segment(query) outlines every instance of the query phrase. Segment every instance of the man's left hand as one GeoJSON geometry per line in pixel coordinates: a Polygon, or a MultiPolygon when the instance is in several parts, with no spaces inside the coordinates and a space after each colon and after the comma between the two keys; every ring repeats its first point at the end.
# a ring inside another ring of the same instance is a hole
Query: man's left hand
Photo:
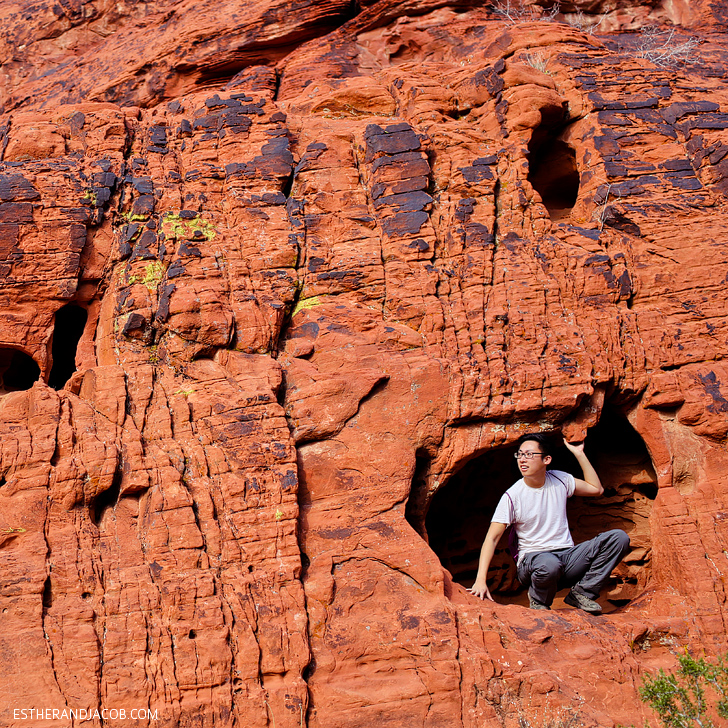
{"type": "Polygon", "coordinates": [[[578,457],[584,453],[584,449],[585,441],[574,443],[569,443],[564,437],[564,444],[567,449],[573,454],[578,457]]]}

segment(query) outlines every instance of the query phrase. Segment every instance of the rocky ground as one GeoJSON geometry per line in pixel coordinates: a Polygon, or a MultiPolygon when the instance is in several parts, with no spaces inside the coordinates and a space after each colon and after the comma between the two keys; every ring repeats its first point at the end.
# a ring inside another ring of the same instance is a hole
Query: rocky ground
{"type": "Polygon", "coordinates": [[[635,692],[643,676],[674,663],[680,649],[712,655],[726,650],[728,547],[728,241],[725,223],[728,201],[728,2],[571,2],[560,7],[436,0],[140,1],[10,0],[0,7],[0,707],[4,726],[102,726],[114,721],[18,717],[22,709],[146,711],[124,725],[260,728],[471,728],[514,726],[642,724],[652,717],[635,692]],[[559,431],[586,442],[608,489],[603,499],[575,505],[570,517],[577,540],[614,526],[629,531],[633,548],[603,600],[609,614],[595,618],[564,606],[547,615],[527,609],[504,552],[493,567],[497,603],[484,603],[465,592],[495,501],[516,478],[511,468],[514,440],[525,431],[559,431]]]}

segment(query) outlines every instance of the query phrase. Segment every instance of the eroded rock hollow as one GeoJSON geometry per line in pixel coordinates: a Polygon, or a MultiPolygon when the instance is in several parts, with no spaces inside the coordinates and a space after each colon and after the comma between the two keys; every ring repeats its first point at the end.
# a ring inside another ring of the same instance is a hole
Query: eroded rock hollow
{"type": "MultiPolygon", "coordinates": [[[[177,1],[9,0],[0,9],[0,698],[3,726],[30,725],[19,710],[124,710],[129,725],[259,728],[474,728],[544,724],[565,715],[588,727],[655,720],[636,694],[641,678],[686,648],[713,655],[726,649],[728,518],[728,239],[726,232],[728,162],[727,3],[720,0],[543,4],[431,0],[177,1]],[[629,531],[633,546],[603,598],[606,615],[596,618],[564,606],[545,615],[528,609],[504,549],[491,571],[498,604],[467,594],[494,503],[513,481],[513,444],[528,430],[584,438],[607,489],[603,498],[573,505],[569,518],[577,540],[615,526],[629,531]]],[[[42,726],[108,725],[59,713],[42,726]]]]}

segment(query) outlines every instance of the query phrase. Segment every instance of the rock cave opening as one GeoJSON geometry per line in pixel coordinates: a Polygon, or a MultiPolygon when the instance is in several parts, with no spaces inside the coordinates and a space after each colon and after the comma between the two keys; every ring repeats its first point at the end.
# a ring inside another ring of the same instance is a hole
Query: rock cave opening
{"type": "Polygon", "coordinates": [[[97,494],[91,501],[89,511],[91,519],[98,528],[106,512],[115,508],[119,501],[121,489],[121,473],[118,469],[114,475],[112,482],[109,488],[97,494]]]}
{"type": "Polygon", "coordinates": [[[88,316],[87,310],[76,304],[67,304],[56,312],[52,344],[52,366],[48,382],[49,386],[57,390],[62,389],[76,370],[76,356],[78,344],[85,328],[88,316]]]}
{"type": "MultiPolygon", "coordinates": [[[[645,589],[650,576],[651,564],[650,512],[657,493],[657,476],[644,443],[625,416],[617,408],[605,408],[597,425],[589,430],[586,447],[587,454],[599,474],[605,489],[604,495],[595,499],[577,497],[570,499],[567,511],[574,542],[580,543],[610,529],[623,528],[631,538],[631,550],[613,574],[599,601],[606,611],[625,605],[645,589]]],[[[514,456],[515,445],[485,452],[471,459],[434,494],[428,507],[425,524],[429,544],[456,582],[467,587],[471,586],[476,576],[481,545],[497,503],[504,492],[520,477],[514,456]]],[[[507,531],[498,546],[489,573],[489,586],[497,602],[527,604],[527,594],[517,580],[515,565],[507,551],[507,531]]],[[[581,476],[579,466],[564,447],[557,447],[551,467],[581,476]]],[[[564,591],[558,594],[555,607],[563,606],[564,591]]]]}
{"type": "Polygon", "coordinates": [[[30,389],[35,381],[39,380],[41,372],[39,366],[32,357],[19,349],[5,346],[0,348],[0,394],[15,391],[20,391],[30,389]]]}
{"type": "Polygon", "coordinates": [[[573,147],[553,133],[534,133],[528,146],[529,152],[529,167],[528,180],[536,192],[538,192],[553,222],[558,221],[569,215],[577,200],[580,182],[580,177],[576,161],[576,153],[573,147]]]}

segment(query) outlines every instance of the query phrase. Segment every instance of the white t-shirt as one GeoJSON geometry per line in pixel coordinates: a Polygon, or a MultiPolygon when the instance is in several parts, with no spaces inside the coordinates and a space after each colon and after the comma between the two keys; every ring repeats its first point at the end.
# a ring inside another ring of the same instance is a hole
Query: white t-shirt
{"type": "Polygon", "coordinates": [[[553,550],[570,547],[574,545],[569,529],[566,513],[566,501],[575,492],[575,479],[570,473],[555,471],[547,471],[544,485],[540,489],[527,486],[522,478],[517,482],[501,497],[491,521],[507,524],[513,523],[519,540],[519,563],[526,554],[553,550]]]}

